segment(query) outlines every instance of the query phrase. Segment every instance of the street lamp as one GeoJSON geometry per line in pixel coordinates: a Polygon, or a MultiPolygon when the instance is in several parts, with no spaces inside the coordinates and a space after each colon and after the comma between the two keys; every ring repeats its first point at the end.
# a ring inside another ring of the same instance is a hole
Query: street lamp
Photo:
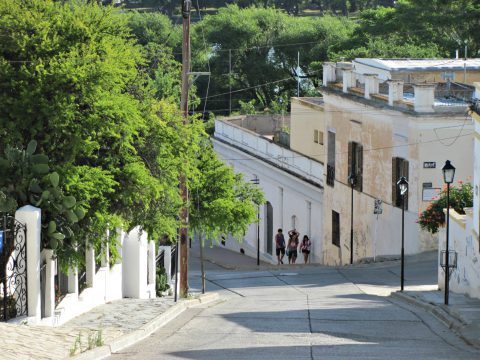
{"type": "Polygon", "coordinates": [[[408,182],[405,177],[402,176],[398,182],[397,181],[397,186],[399,187],[401,198],[402,196],[402,222],[401,245],[401,290],[403,293],[404,287],[404,228],[405,220],[404,216],[405,210],[405,196],[407,195],[408,191],[408,182]]]}
{"type": "Polygon", "coordinates": [[[351,188],[351,217],[350,246],[350,264],[353,264],[353,194],[354,188],[356,184],[356,177],[354,173],[351,173],[348,178],[348,183],[350,184],[351,188]]]}
{"type": "Polygon", "coordinates": [[[442,169],[444,181],[447,185],[447,211],[446,234],[445,269],[445,287],[444,291],[445,293],[444,300],[444,304],[448,306],[449,296],[449,277],[450,273],[449,260],[449,214],[450,200],[449,195],[450,189],[450,185],[453,181],[455,173],[455,168],[448,159],[442,169]]]}
{"type": "MultiPolygon", "coordinates": [[[[257,266],[261,265],[260,264],[260,204],[257,204],[257,266]]],[[[253,184],[258,185],[260,184],[260,180],[256,175],[255,178],[251,180],[250,180],[253,184]]]]}

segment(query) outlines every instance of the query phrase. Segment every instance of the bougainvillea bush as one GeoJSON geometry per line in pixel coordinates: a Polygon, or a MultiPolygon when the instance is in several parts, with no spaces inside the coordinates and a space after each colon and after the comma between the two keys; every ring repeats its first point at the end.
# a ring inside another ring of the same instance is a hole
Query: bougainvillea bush
{"type": "MultiPolygon", "coordinates": [[[[427,209],[419,214],[418,222],[421,228],[428,231],[433,234],[438,232],[439,227],[444,225],[445,221],[445,215],[443,211],[447,206],[447,188],[446,184],[436,198],[428,205],[427,209]]],[[[464,214],[464,208],[473,206],[473,189],[472,184],[459,181],[457,185],[450,186],[450,207],[460,214],[464,214]]]]}

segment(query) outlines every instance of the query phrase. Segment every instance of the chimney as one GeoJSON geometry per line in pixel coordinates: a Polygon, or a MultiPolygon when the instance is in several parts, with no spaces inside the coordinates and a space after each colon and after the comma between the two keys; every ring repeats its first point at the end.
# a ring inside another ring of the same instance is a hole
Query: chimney
{"type": "Polygon", "coordinates": [[[435,84],[415,84],[414,87],[414,110],[417,112],[433,112],[435,84]]]}
{"type": "Polygon", "coordinates": [[[379,90],[379,80],[376,74],[364,74],[365,84],[365,90],[364,95],[365,99],[370,99],[370,95],[373,94],[378,94],[379,90]]]}
{"type": "Polygon", "coordinates": [[[336,64],[332,62],[324,62],[323,65],[323,84],[322,84],[325,88],[330,83],[335,83],[336,81],[336,64]]]}
{"type": "Polygon", "coordinates": [[[388,85],[388,103],[390,106],[394,106],[394,101],[398,101],[403,99],[403,91],[404,81],[402,80],[389,80],[387,81],[388,85]]]}
{"type": "Polygon", "coordinates": [[[356,80],[354,71],[352,70],[343,70],[343,91],[344,93],[348,93],[348,88],[352,87],[355,83],[356,80]]]}

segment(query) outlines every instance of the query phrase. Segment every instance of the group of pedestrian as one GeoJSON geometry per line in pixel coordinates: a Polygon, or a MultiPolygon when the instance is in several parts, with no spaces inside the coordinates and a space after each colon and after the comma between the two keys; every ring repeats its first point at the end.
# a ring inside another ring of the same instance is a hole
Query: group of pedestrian
{"type": "Polygon", "coordinates": [[[298,256],[298,248],[303,255],[305,265],[308,261],[308,259],[310,252],[311,246],[311,242],[308,236],[304,235],[300,244],[299,239],[300,234],[296,229],[290,230],[288,233],[289,238],[287,244],[281,228],[278,231],[275,237],[276,248],[276,252],[278,264],[283,264],[283,259],[286,253],[289,264],[295,264],[298,256]]]}

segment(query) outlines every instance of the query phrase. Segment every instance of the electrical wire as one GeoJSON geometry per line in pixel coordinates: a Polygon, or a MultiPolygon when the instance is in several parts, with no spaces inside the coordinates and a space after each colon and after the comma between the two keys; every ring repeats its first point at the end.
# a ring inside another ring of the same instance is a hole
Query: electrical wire
{"type": "MultiPolygon", "coordinates": [[[[463,134],[449,137],[439,138],[431,140],[421,141],[416,142],[412,143],[403,144],[388,146],[372,148],[363,148],[362,153],[387,150],[396,148],[416,146],[424,144],[433,143],[441,143],[442,140],[457,139],[457,138],[470,136],[474,134],[474,132],[463,134]]],[[[298,154],[300,155],[280,157],[285,160],[290,159],[306,157],[310,157],[311,158],[325,156],[328,154],[326,152],[321,154],[298,154]]],[[[258,160],[254,158],[222,158],[222,160],[229,161],[247,161],[258,160]]],[[[270,159],[279,160],[279,158],[271,156],[261,156],[266,159],[270,159]]],[[[343,152],[335,152],[335,156],[336,155],[348,154],[348,150],[343,152]]]]}

